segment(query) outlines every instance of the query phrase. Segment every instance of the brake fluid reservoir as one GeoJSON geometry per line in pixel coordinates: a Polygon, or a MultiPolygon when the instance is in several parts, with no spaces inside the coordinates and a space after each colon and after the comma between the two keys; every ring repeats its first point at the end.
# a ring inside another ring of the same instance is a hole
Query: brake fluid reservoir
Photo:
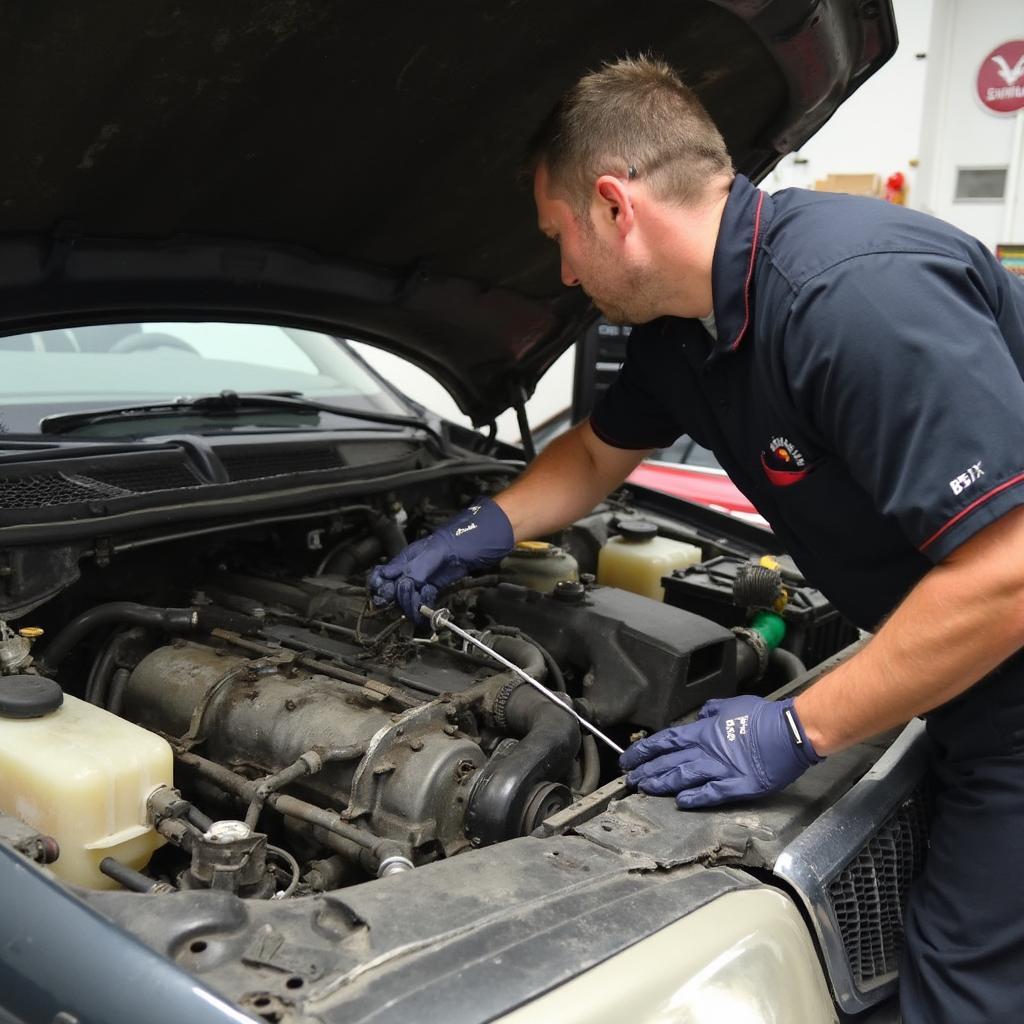
{"type": "Polygon", "coordinates": [[[49,868],[63,880],[94,889],[119,888],[116,882],[99,872],[98,863],[107,855],[140,870],[164,840],[148,823],[146,801],[155,788],[172,785],[173,759],[170,747],[163,738],[75,697],[62,694],[57,684],[41,676],[0,676],[0,809],[59,841],[60,856],[49,868]]]}
{"type": "Polygon", "coordinates": [[[665,597],[661,579],[675,570],[699,563],[702,559],[701,549],[694,545],[658,536],[656,525],[648,520],[634,518],[620,520],[618,524],[620,535],[610,539],[599,551],[597,579],[600,584],[630,591],[660,601],[665,597]]]}
{"type": "Polygon", "coordinates": [[[517,543],[511,552],[500,562],[499,573],[503,579],[543,593],[551,593],[558,583],[564,581],[578,582],[578,564],[575,558],[556,546],[540,541],[522,541],[517,543]]]}

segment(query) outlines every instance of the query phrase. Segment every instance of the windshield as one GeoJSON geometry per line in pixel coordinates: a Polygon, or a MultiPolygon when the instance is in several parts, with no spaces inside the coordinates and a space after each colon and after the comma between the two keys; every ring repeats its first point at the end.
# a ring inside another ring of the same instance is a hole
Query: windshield
{"type": "Polygon", "coordinates": [[[210,395],[226,390],[241,392],[292,392],[337,405],[395,414],[409,414],[410,410],[343,342],[325,333],[257,324],[165,322],[141,322],[59,329],[0,338],[0,418],[6,431],[36,431],[41,417],[56,412],[210,395]]]}

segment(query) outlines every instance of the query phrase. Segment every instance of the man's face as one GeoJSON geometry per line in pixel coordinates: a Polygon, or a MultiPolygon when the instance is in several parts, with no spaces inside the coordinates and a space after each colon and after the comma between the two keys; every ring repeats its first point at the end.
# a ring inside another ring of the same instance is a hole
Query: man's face
{"type": "Polygon", "coordinates": [[[603,237],[591,219],[581,223],[566,200],[549,195],[547,169],[542,164],[535,175],[534,192],[540,230],[559,245],[561,257],[561,277],[566,286],[580,286],[598,309],[610,322],[618,324],[640,324],[658,315],[653,307],[650,282],[642,267],[630,260],[624,246],[618,245],[615,231],[607,232],[608,238],[603,237]]]}

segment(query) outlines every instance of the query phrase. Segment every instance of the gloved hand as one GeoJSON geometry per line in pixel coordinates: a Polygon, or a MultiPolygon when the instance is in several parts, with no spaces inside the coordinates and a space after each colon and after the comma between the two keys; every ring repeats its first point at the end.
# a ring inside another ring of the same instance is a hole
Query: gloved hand
{"type": "Polygon", "coordinates": [[[439,590],[455,582],[470,572],[499,560],[515,546],[512,526],[502,509],[491,498],[479,497],[471,505],[448,520],[428,536],[409,545],[387,564],[373,569],[368,578],[368,587],[374,607],[383,607],[396,601],[406,616],[416,624],[423,621],[418,608],[424,604],[433,607],[439,590]]]}
{"type": "Polygon", "coordinates": [[[676,805],[683,810],[745,799],[782,789],[802,774],[810,766],[824,759],[816,753],[798,718],[791,698],[778,703],[747,695],[722,700],[714,699],[705,703],[695,722],[662,730],[630,746],[620,757],[620,765],[627,773],[628,783],[651,795],[676,795],[676,805]]]}

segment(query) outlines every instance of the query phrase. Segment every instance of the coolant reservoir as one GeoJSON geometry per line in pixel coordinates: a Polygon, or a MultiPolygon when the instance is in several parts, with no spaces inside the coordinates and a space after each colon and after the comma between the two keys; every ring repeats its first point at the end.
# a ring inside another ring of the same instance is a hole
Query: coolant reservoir
{"type": "Polygon", "coordinates": [[[60,855],[49,869],[66,881],[94,889],[118,888],[117,883],[100,872],[97,865],[108,855],[136,869],[141,869],[164,840],[147,822],[146,800],[156,788],[173,784],[172,750],[164,739],[91,704],[62,693],[56,683],[38,676],[0,676],[0,809],[59,841],[60,855]]]}
{"type": "Polygon", "coordinates": [[[551,593],[561,581],[573,582],[578,581],[578,564],[575,558],[554,545],[539,541],[522,541],[517,543],[511,552],[500,563],[499,572],[503,579],[543,593],[551,593]]]}
{"type": "Polygon", "coordinates": [[[621,535],[612,538],[601,548],[598,558],[598,582],[603,585],[620,588],[660,601],[665,597],[661,579],[675,570],[699,563],[702,559],[701,549],[694,545],[657,535],[657,525],[647,520],[635,518],[620,520],[618,526],[621,535]]]}

